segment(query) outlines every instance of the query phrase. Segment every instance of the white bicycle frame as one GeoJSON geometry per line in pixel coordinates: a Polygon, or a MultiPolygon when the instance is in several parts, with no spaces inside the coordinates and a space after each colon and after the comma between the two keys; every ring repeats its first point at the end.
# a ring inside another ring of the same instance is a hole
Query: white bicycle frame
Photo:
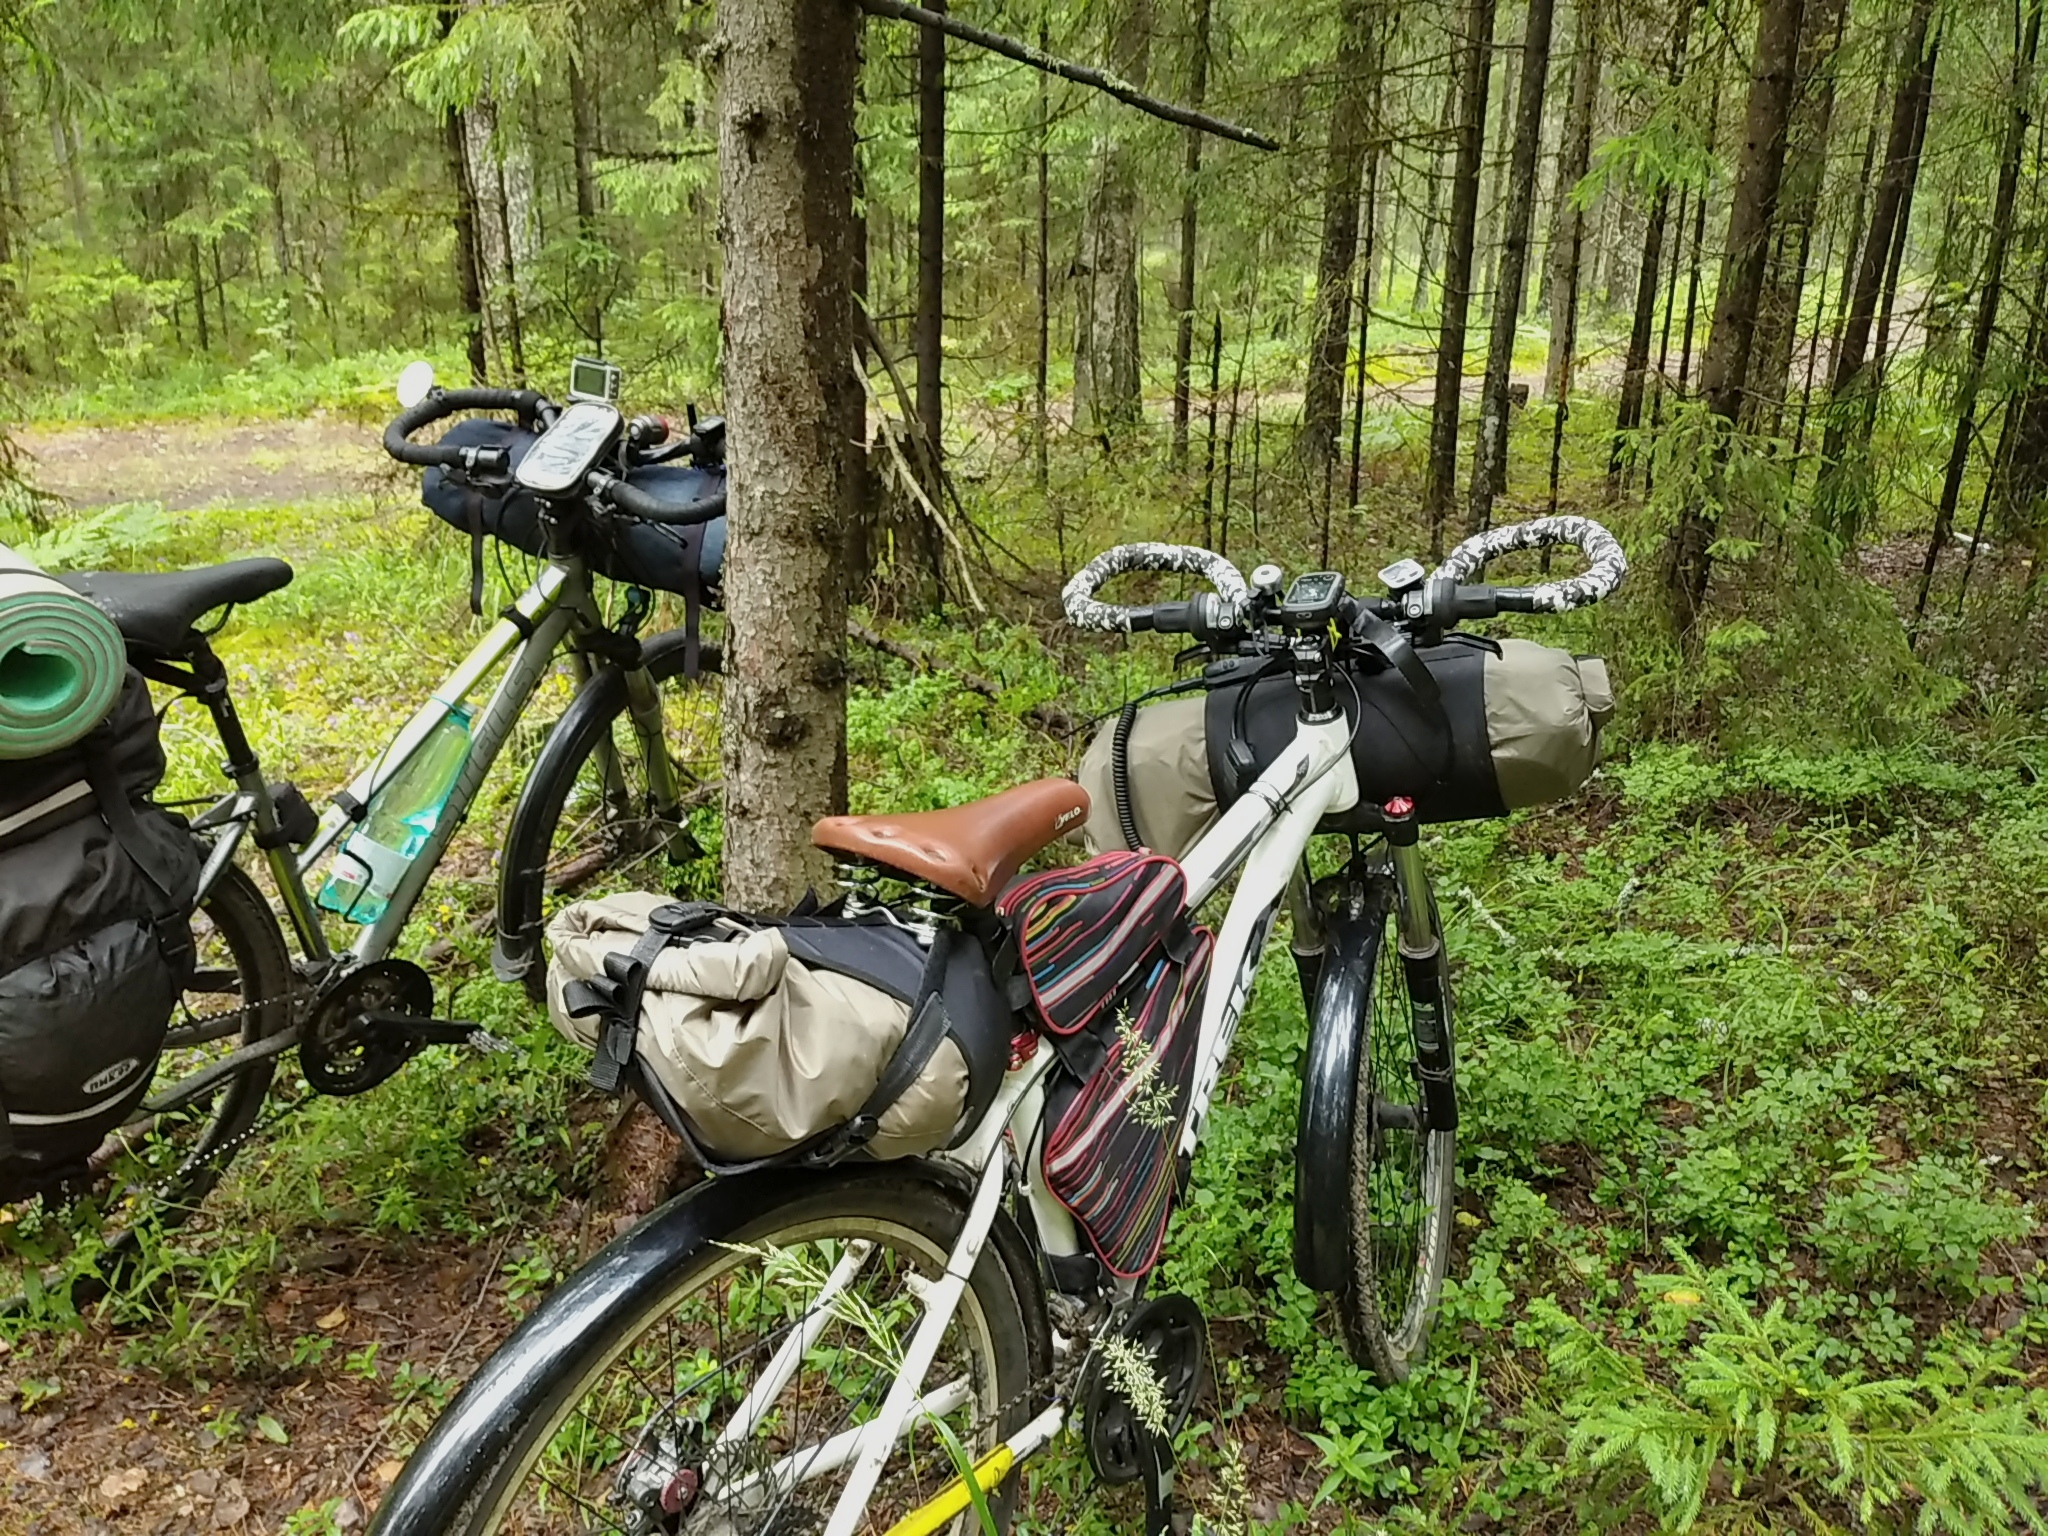
{"type": "MultiPolygon", "coordinates": [[[[1196,1069],[1182,1150],[1195,1150],[1278,908],[1323,817],[1352,808],[1359,800],[1348,721],[1340,714],[1328,721],[1298,723],[1295,739],[1184,857],[1190,912],[1202,906],[1234,871],[1240,874],[1222,924],[1202,1005],[1196,1069]]],[[[1043,1078],[1056,1057],[1044,1049],[1010,1073],[973,1137],[949,1155],[977,1180],[967,1217],[940,1277],[921,1286],[922,1315],[879,1412],[862,1427],[781,1457],[770,1473],[799,1482],[837,1472],[851,1461],[854,1467],[836,1502],[824,1536],[855,1536],[888,1458],[920,1417],[954,1409],[966,1401],[957,1382],[926,1395],[924,1381],[991,1232],[1009,1177],[1013,1147],[1022,1166],[1021,1180],[1042,1246],[1055,1255],[1080,1251],[1074,1220],[1043,1185],[1035,1151],[1044,1113],[1043,1078]]],[[[767,1414],[798,1363],[793,1357],[750,1392],[720,1438],[744,1438],[767,1414]]],[[[965,1488],[958,1482],[892,1527],[891,1536],[934,1531],[967,1506],[965,1488]]],[[[1020,1461],[1050,1441],[1064,1425],[1066,1408],[1057,1402],[1004,1443],[1013,1461],[1020,1461]]],[[[837,1267],[811,1305],[821,1317],[861,1267],[852,1257],[837,1267]]]]}

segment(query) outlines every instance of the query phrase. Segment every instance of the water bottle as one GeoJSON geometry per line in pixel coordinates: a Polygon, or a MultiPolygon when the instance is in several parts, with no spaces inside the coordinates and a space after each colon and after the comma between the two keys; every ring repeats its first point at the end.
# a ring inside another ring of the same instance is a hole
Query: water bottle
{"type": "Polygon", "coordinates": [[[337,853],[329,877],[318,894],[317,905],[357,924],[371,924],[381,917],[408,866],[429,841],[469,754],[474,710],[459,704],[450,707],[397,772],[369,801],[365,816],[337,853]]]}

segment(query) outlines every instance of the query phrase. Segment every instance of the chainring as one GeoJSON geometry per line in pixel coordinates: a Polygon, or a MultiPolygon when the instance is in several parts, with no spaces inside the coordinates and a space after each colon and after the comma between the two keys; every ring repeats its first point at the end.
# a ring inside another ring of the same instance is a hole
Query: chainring
{"type": "Polygon", "coordinates": [[[421,967],[404,959],[389,958],[354,967],[332,984],[317,1001],[299,1047],[300,1066],[309,1085],[319,1093],[336,1096],[356,1095],[380,1084],[397,1072],[422,1046],[399,1031],[364,1017],[372,1013],[401,1014],[424,1019],[433,1016],[433,981],[421,967]]]}
{"type": "MultiPolygon", "coordinates": [[[[1114,1334],[1135,1344],[1140,1354],[1151,1361],[1166,1406],[1165,1421],[1168,1442],[1186,1424],[1205,1382],[1207,1358],[1205,1319],[1196,1304],[1184,1294],[1168,1293],[1149,1299],[1138,1307],[1114,1334]]],[[[1116,1485],[1138,1481],[1146,1472],[1139,1423],[1133,1405],[1109,1378],[1099,1347],[1092,1353],[1076,1392],[1082,1416],[1083,1440],[1090,1466],[1103,1484],[1116,1485]]]]}

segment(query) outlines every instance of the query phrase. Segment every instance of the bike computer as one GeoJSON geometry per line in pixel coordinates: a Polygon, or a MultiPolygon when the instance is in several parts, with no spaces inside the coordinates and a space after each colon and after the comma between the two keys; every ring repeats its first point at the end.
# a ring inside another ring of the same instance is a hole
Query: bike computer
{"type": "Polygon", "coordinates": [[[1292,628],[1306,628],[1331,621],[1336,615],[1344,590],[1344,580],[1339,572],[1312,572],[1297,576],[1287,590],[1280,607],[1279,616],[1282,625],[1292,628]]]}
{"type": "Polygon", "coordinates": [[[578,487],[591,469],[618,438],[623,423],[619,410],[604,401],[582,400],[565,407],[552,427],[531,447],[514,472],[517,482],[540,495],[559,495],[578,487]]]}
{"type": "Polygon", "coordinates": [[[620,397],[623,373],[617,366],[599,360],[577,357],[571,361],[568,399],[572,401],[597,401],[616,404],[620,397]]]}

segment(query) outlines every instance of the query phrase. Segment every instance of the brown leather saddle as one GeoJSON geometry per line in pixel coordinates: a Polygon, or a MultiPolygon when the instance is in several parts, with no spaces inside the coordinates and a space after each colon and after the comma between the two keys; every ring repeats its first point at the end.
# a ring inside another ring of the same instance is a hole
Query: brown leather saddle
{"type": "Polygon", "coordinates": [[[871,863],[912,880],[931,885],[977,907],[990,905],[1024,862],[1085,820],[1090,804],[1088,793],[1072,780],[1049,777],[948,809],[893,815],[828,817],[814,824],[813,843],[820,848],[871,863]]]}

